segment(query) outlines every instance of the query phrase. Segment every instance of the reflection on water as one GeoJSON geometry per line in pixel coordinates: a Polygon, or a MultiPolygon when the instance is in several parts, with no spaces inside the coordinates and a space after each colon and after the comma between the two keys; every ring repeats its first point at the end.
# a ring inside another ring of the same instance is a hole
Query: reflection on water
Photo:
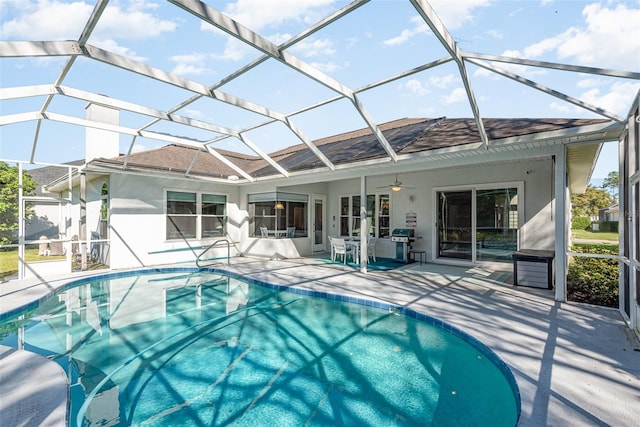
{"type": "MultiPolygon", "coordinates": [[[[65,368],[70,378],[71,420],[86,425],[263,425],[277,419],[281,425],[449,425],[454,424],[515,425],[517,417],[516,401],[511,386],[493,362],[465,342],[439,328],[387,311],[288,293],[253,285],[221,274],[176,272],[108,278],[85,283],[55,295],[46,301],[1,342],[34,351],[54,359],[65,368]]],[[[15,329],[9,321],[2,327],[15,329]]]]}

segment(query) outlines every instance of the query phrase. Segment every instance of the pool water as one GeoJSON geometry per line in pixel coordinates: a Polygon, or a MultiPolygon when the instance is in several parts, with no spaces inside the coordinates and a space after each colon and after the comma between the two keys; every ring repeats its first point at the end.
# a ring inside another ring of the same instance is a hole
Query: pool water
{"type": "Polygon", "coordinates": [[[338,425],[473,425],[512,426],[517,423],[519,408],[517,388],[508,368],[486,347],[459,331],[429,317],[411,312],[411,317],[383,304],[360,301],[356,304],[345,302],[335,295],[322,298],[253,283],[218,273],[175,270],[149,274],[109,275],[83,282],[52,295],[18,322],[12,320],[2,323],[2,331],[20,326],[4,337],[1,344],[16,346],[20,335],[24,348],[56,360],[70,376],[71,425],[277,425],[281,426],[338,425]]]}

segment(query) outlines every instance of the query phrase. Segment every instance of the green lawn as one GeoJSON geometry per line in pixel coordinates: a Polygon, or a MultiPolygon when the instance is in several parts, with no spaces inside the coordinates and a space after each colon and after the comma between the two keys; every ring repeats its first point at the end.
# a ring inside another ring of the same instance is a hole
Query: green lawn
{"type": "Polygon", "coordinates": [[[618,233],[614,232],[605,232],[585,230],[571,230],[572,235],[574,239],[588,240],[601,241],[614,242],[618,242],[619,238],[618,233]]]}
{"type": "MultiPolygon", "coordinates": [[[[13,248],[10,250],[0,250],[0,279],[6,277],[17,276],[18,262],[18,253],[17,249],[13,248]]],[[[27,263],[32,262],[43,261],[64,260],[66,256],[56,256],[44,257],[38,255],[38,247],[34,248],[25,248],[25,260],[27,263]]]]}

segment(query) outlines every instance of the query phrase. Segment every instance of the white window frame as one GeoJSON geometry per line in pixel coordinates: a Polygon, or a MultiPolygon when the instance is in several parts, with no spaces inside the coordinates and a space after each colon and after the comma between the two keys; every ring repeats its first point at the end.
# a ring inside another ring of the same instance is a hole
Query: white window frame
{"type": "MultiPolygon", "coordinates": [[[[361,196],[358,194],[343,194],[338,196],[338,212],[339,210],[338,234],[342,234],[341,231],[342,218],[348,218],[348,235],[344,236],[353,237],[354,220],[360,218],[359,211],[360,206],[357,206],[358,213],[357,217],[353,214],[354,210],[353,199],[361,196]],[[342,199],[347,197],[349,201],[348,210],[348,215],[342,215],[342,199]]],[[[392,198],[390,192],[376,192],[365,195],[366,197],[373,196],[375,197],[374,204],[376,211],[370,216],[368,216],[369,219],[373,218],[373,225],[374,233],[373,237],[380,238],[380,202],[381,196],[386,196],[389,203],[388,215],[389,223],[389,234],[382,238],[390,238],[391,232],[390,228],[392,223],[392,198]]]]}
{"type": "Polygon", "coordinates": [[[186,238],[189,240],[208,240],[226,236],[227,231],[228,221],[227,209],[228,201],[228,194],[222,193],[214,193],[207,191],[196,191],[183,189],[165,188],[164,191],[164,208],[165,240],[168,241],[182,240],[180,237],[176,238],[169,238],[167,234],[168,232],[166,224],[166,221],[169,215],[168,210],[168,193],[171,192],[187,193],[196,195],[196,212],[194,215],[196,222],[196,236],[186,238]],[[223,230],[222,231],[221,236],[216,236],[202,237],[202,221],[204,217],[214,217],[216,216],[202,214],[202,195],[208,195],[224,197],[225,199],[225,208],[222,217],[223,230]]]}

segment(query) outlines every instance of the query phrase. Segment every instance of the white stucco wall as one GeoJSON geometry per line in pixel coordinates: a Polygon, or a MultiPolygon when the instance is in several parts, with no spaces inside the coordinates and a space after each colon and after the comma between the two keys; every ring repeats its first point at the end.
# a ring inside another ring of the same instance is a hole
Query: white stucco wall
{"type": "MultiPolygon", "coordinates": [[[[201,247],[212,243],[220,238],[210,238],[199,240],[189,240],[188,244],[181,240],[166,240],[166,211],[165,190],[196,192],[226,195],[228,220],[227,233],[230,240],[237,243],[240,238],[240,229],[246,221],[246,213],[238,207],[238,189],[232,186],[182,180],[172,180],[168,178],[153,178],[141,176],[114,174],[111,178],[110,187],[110,237],[111,241],[110,266],[115,269],[194,261],[196,256],[202,251],[201,247]],[[189,246],[198,248],[190,251],[189,246]]],[[[210,254],[212,256],[226,256],[226,247],[210,254]]],[[[237,249],[232,246],[230,255],[235,257],[237,249]]]]}
{"type": "MultiPolygon", "coordinates": [[[[115,269],[187,262],[192,261],[201,251],[200,247],[213,243],[214,239],[182,241],[166,239],[165,190],[174,190],[227,195],[228,237],[234,244],[230,255],[242,254],[272,258],[290,258],[313,254],[312,237],[289,239],[271,239],[249,238],[249,219],[247,211],[247,195],[253,193],[281,191],[309,194],[325,194],[327,199],[326,224],[327,236],[339,235],[339,202],[341,196],[360,194],[361,181],[359,177],[335,181],[277,186],[275,182],[269,182],[238,186],[132,175],[114,174],[107,181],[102,177],[92,177],[87,190],[87,222],[90,231],[96,228],[99,220],[100,190],[103,182],[108,182],[110,191],[110,266],[115,269]],[[188,245],[198,249],[188,250],[188,245]]],[[[404,183],[415,186],[398,192],[377,188],[388,185],[395,180],[395,174],[367,177],[367,194],[391,194],[391,228],[406,228],[405,220],[407,212],[415,212],[417,216],[416,236],[420,238],[413,244],[413,248],[427,251],[427,260],[434,261],[435,189],[469,188],[473,185],[491,184],[499,186],[503,183],[518,183],[524,191],[520,206],[522,221],[519,239],[519,248],[553,249],[555,240],[553,163],[550,152],[546,157],[530,160],[503,162],[479,166],[457,166],[434,170],[400,173],[398,178],[404,183]]],[[[377,246],[377,256],[394,258],[396,245],[388,239],[379,239],[377,246]]],[[[226,249],[219,249],[217,256],[226,256],[226,249]]]]}
{"type": "MultiPolygon", "coordinates": [[[[389,184],[395,180],[395,174],[367,178],[367,194],[388,193],[391,197],[391,228],[406,228],[406,213],[415,212],[417,216],[417,226],[414,233],[418,238],[411,248],[426,251],[428,260],[433,260],[436,215],[434,190],[451,187],[468,188],[474,184],[494,184],[522,182],[524,187],[523,220],[519,238],[520,248],[554,250],[555,228],[553,206],[553,164],[550,156],[543,159],[511,162],[475,167],[462,166],[436,170],[404,173],[399,174],[398,180],[415,188],[405,188],[398,192],[378,188],[389,184]]],[[[360,178],[329,183],[328,212],[329,222],[328,226],[330,235],[335,236],[339,235],[339,202],[341,196],[360,194],[360,178]]],[[[395,258],[395,244],[388,239],[380,239],[377,245],[377,254],[382,257],[395,258]]]]}

